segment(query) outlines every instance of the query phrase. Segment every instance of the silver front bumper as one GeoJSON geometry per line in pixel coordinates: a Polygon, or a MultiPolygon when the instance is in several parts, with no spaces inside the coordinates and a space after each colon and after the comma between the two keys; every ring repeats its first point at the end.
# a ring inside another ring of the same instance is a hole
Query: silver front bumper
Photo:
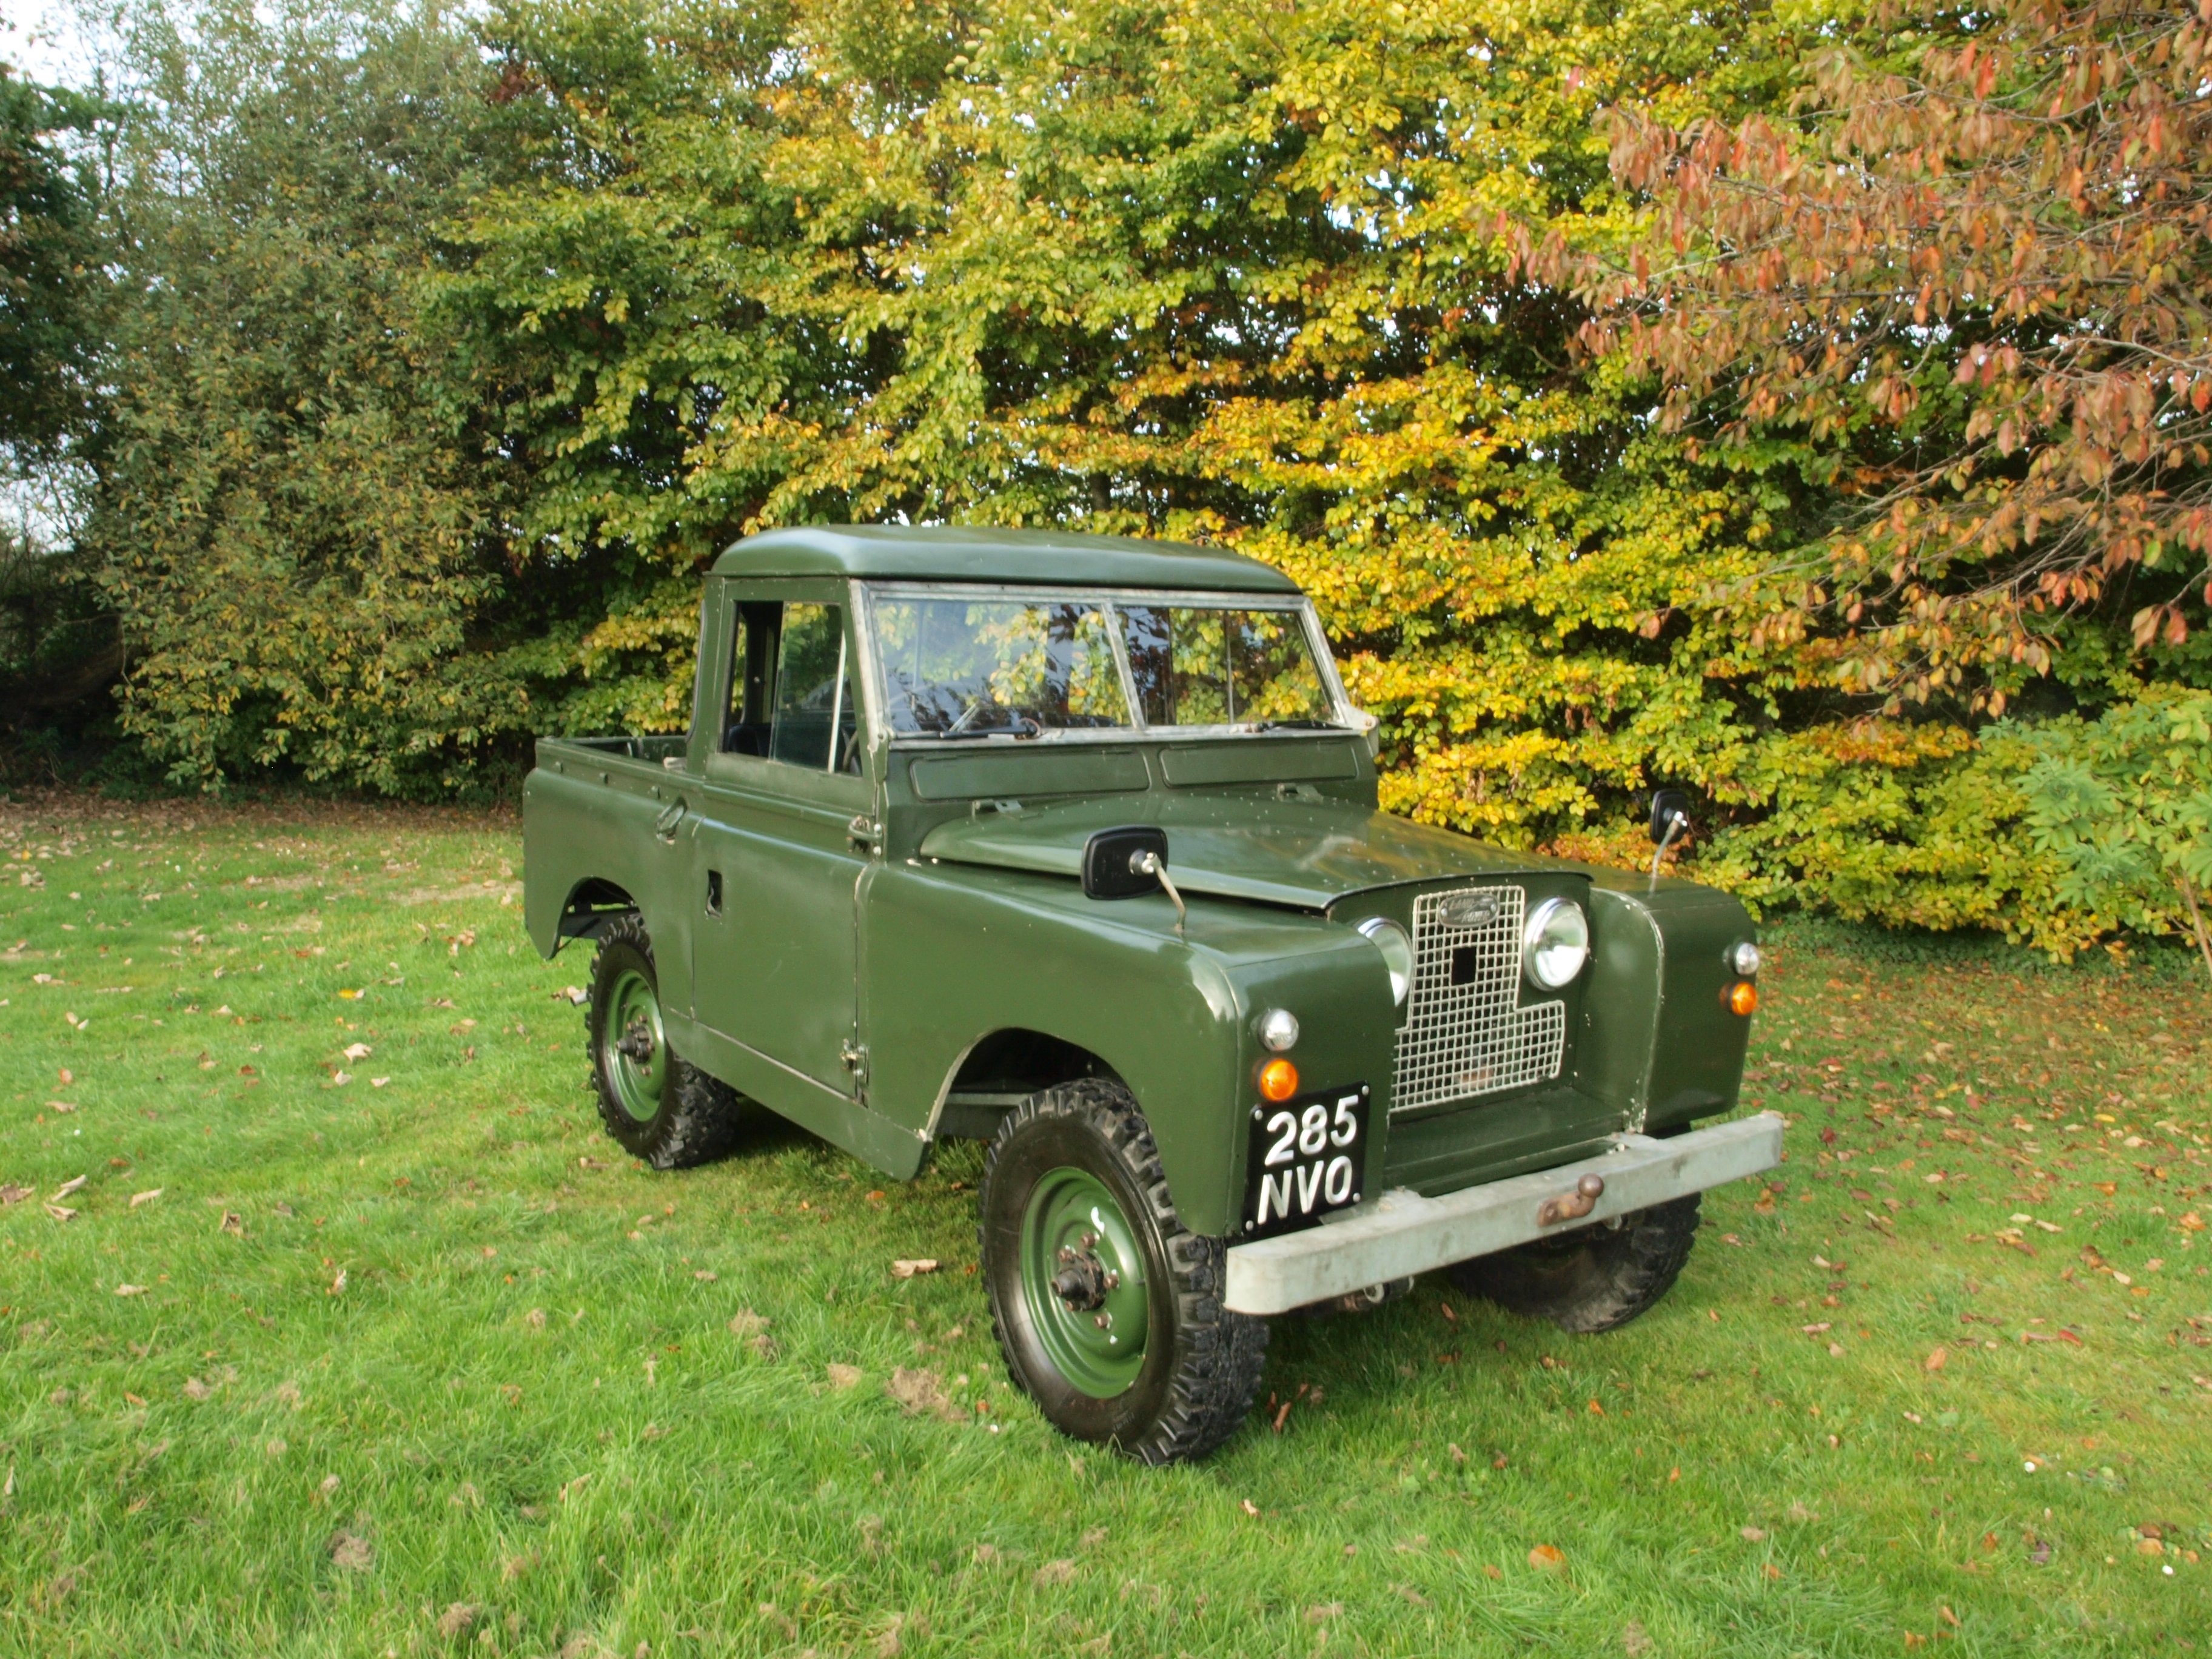
{"type": "Polygon", "coordinates": [[[1279,1313],[1641,1210],[1765,1170],[1782,1162],[1783,1118],[1764,1113],[1664,1139],[1624,1133],[1611,1151],[1586,1160],[1428,1199],[1402,1188],[1303,1231],[1233,1246],[1227,1250],[1226,1308],[1256,1316],[1279,1313]],[[1601,1176],[1605,1187],[1585,1218],[1540,1226],[1538,1213],[1547,1201],[1573,1194],[1579,1178],[1589,1173],[1601,1176]]]}

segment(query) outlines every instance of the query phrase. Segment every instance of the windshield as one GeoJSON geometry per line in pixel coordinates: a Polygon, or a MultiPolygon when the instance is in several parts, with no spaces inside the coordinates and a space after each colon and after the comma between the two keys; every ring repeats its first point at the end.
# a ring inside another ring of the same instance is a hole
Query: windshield
{"type": "Polygon", "coordinates": [[[884,715],[894,734],[944,739],[1050,737],[1072,732],[1161,728],[1328,729],[1341,726],[1331,682],[1312,652],[1302,606],[1150,595],[958,596],[938,588],[927,593],[878,590],[870,594],[874,643],[882,676],[884,715]]]}

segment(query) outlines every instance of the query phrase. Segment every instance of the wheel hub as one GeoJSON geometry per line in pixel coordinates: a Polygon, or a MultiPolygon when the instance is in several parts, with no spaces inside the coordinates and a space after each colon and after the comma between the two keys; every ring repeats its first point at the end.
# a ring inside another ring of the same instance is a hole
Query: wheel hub
{"type": "Polygon", "coordinates": [[[1020,1255],[1023,1294],[1030,1326],[1052,1363],[1072,1386],[1093,1398],[1109,1399],[1127,1390],[1144,1369],[1152,1322],[1140,1238],[1106,1184],[1088,1170],[1066,1166],[1043,1173],[1032,1190],[1022,1224],[1020,1255]]]}
{"type": "Polygon", "coordinates": [[[611,988],[606,1005],[604,1069],[613,1094],[623,1110],[640,1123],[652,1120],[660,1109],[665,1079],[665,1037],[655,988],[643,974],[631,969],[623,973],[611,988]]]}
{"type": "Polygon", "coordinates": [[[1099,1239],[1096,1233],[1085,1233],[1079,1246],[1062,1246],[1057,1252],[1059,1269],[1051,1281],[1053,1291],[1073,1313],[1093,1312],[1103,1305],[1109,1291],[1118,1287],[1121,1275],[1103,1262],[1095,1251],[1099,1239]]]}

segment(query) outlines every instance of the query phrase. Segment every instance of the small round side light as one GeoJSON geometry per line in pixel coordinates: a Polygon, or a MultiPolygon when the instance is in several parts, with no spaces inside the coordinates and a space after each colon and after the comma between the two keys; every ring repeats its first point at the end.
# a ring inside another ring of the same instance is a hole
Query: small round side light
{"type": "Polygon", "coordinates": [[[1280,1103],[1288,1100],[1297,1093],[1299,1079],[1297,1067],[1286,1059],[1277,1058],[1267,1061],[1259,1073],[1259,1088],[1262,1097],[1272,1103],[1280,1103]]]}
{"type": "Polygon", "coordinates": [[[1762,963],[1762,957],[1759,946],[1752,941],[1741,941],[1731,947],[1728,956],[1729,964],[1735,974],[1746,979],[1757,975],[1762,963]]]}
{"type": "Polygon", "coordinates": [[[1745,979],[1735,982],[1726,994],[1727,1005],[1731,1012],[1741,1017],[1749,1017],[1759,1006],[1759,993],[1756,984],[1745,979]]]}
{"type": "Polygon", "coordinates": [[[1300,1036],[1300,1024],[1295,1016],[1286,1009],[1277,1008],[1268,1011],[1260,1020],[1258,1029],[1261,1042],[1269,1050],[1279,1054],[1286,1052],[1295,1046],[1300,1036]]]}

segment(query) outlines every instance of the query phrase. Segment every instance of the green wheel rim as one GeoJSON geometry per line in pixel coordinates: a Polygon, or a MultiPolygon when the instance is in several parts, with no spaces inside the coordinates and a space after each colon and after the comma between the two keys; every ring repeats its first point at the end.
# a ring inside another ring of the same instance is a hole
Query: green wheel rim
{"type": "Polygon", "coordinates": [[[1067,1382],[1085,1395],[1100,1399],[1115,1397],[1133,1384],[1144,1364],[1150,1328],[1150,1305],[1139,1237],[1106,1186],[1093,1175],[1074,1167],[1060,1167],[1041,1176],[1031,1194],[1022,1223],[1020,1261],[1023,1294],[1031,1325],[1046,1352],[1067,1382]],[[1086,1295],[1077,1306],[1054,1290],[1054,1280],[1068,1267],[1071,1255],[1094,1279],[1096,1304],[1086,1295]]]}
{"type": "Polygon", "coordinates": [[[602,1036],[604,1069],[618,1102],[628,1115],[641,1123],[652,1120],[660,1109],[666,1066],[666,1047],[655,988],[642,972],[629,969],[621,973],[608,998],[606,1023],[602,1036]]]}

